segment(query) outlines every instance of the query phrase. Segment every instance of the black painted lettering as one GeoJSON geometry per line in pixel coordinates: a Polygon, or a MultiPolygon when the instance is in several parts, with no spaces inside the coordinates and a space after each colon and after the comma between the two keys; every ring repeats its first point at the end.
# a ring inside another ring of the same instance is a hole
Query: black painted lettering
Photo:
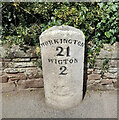
{"type": "Polygon", "coordinates": [[[72,63],[73,63],[73,59],[70,59],[69,62],[72,63]]]}
{"type": "Polygon", "coordinates": [[[57,59],[55,59],[55,64],[57,64],[57,59]]]}
{"type": "Polygon", "coordinates": [[[74,61],[74,63],[78,63],[78,59],[75,58],[74,61]]]}
{"type": "Polygon", "coordinates": [[[60,39],[61,44],[64,42],[62,41],[64,40],[60,39]]]}
{"type": "Polygon", "coordinates": [[[70,50],[69,45],[67,48],[67,56],[71,56],[69,54],[70,50]]]}
{"type": "MultiPolygon", "coordinates": [[[[65,55],[61,52],[63,52],[63,48],[59,46],[60,47],[55,48],[57,49],[55,50],[60,52],[56,55],[59,56],[63,56],[65,55]]],[[[67,57],[71,55],[69,55],[70,50],[69,45],[66,49],[66,53],[67,51],[66,55],[67,57]]]]}
{"type": "Polygon", "coordinates": [[[81,41],[80,42],[79,40],[78,45],[81,46],[81,41]]]}
{"type": "Polygon", "coordinates": [[[84,46],[83,42],[79,41],[78,44],[78,45],[83,47],[84,46]]]}
{"type": "Polygon", "coordinates": [[[79,40],[74,40],[74,44],[77,44],[75,43],[79,40]]]}
{"type": "Polygon", "coordinates": [[[54,60],[52,59],[48,59],[48,62],[53,63],[54,60]]]}
{"type": "Polygon", "coordinates": [[[72,44],[72,40],[70,38],[68,41],[69,44],[72,44]]]}
{"type": "Polygon", "coordinates": [[[81,45],[83,48],[84,44],[83,41],[81,45]]]}
{"type": "Polygon", "coordinates": [[[45,43],[46,47],[48,45],[48,41],[46,41],[45,43]]]}
{"type": "Polygon", "coordinates": [[[46,45],[43,43],[40,44],[41,48],[42,47],[46,45]]]}
{"type": "Polygon", "coordinates": [[[51,46],[53,43],[53,42],[54,41],[50,40],[48,41],[51,46]]]}
{"type": "Polygon", "coordinates": [[[66,65],[68,60],[68,59],[65,59],[63,60],[66,65]]]}
{"type": "Polygon", "coordinates": [[[58,63],[61,64],[64,62],[62,60],[58,60],[58,63]]]}
{"type": "Polygon", "coordinates": [[[63,48],[59,46],[60,47],[55,48],[57,49],[55,50],[60,52],[56,55],[59,56],[65,56],[61,53],[63,52],[63,48]]]}
{"type": "Polygon", "coordinates": [[[58,39],[54,39],[54,43],[57,44],[59,44],[58,39]]]}
{"type": "Polygon", "coordinates": [[[66,72],[67,68],[65,66],[61,66],[60,69],[61,70],[60,75],[66,75],[67,73],[66,72]]]}
{"type": "Polygon", "coordinates": [[[63,39],[63,43],[67,43],[68,41],[69,40],[63,39]]]}

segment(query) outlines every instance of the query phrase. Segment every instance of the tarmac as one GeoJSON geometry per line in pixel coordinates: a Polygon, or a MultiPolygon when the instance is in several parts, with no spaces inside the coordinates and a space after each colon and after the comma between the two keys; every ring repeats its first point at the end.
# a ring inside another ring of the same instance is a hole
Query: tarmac
{"type": "Polygon", "coordinates": [[[44,90],[42,87],[41,89],[35,90],[27,90],[15,91],[6,93],[2,93],[2,118],[117,118],[117,92],[116,90],[110,91],[88,91],[85,96],[82,102],[77,106],[73,108],[65,110],[56,109],[51,107],[47,106],[45,102],[44,90]]]}

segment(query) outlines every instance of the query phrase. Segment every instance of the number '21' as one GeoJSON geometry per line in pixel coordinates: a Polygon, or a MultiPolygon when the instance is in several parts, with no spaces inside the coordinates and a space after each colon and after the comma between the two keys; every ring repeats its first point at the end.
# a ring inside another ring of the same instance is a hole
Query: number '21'
{"type": "MultiPolygon", "coordinates": [[[[63,52],[63,48],[60,46],[56,48],[57,49],[55,50],[60,52],[56,55],[59,56],[64,56],[63,52]]],[[[70,56],[69,53],[70,50],[69,45],[66,49],[66,55],[67,57],[70,56]]]]}
{"type": "MultiPolygon", "coordinates": [[[[56,51],[59,51],[57,55],[58,56],[64,56],[63,52],[63,48],[60,46],[56,48],[56,51]]],[[[67,73],[66,72],[67,68],[68,67],[62,66],[60,68],[61,71],[59,75],[66,75],[67,73]]],[[[66,56],[69,57],[70,55],[69,53],[70,51],[69,45],[66,49],[66,56]]]]}

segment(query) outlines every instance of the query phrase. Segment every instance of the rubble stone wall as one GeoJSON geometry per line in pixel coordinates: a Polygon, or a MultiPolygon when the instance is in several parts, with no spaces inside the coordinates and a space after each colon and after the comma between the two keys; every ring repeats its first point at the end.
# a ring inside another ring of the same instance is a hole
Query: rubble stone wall
{"type": "MultiPolygon", "coordinates": [[[[7,45],[0,48],[1,53],[0,68],[0,83],[2,86],[2,90],[3,92],[7,92],[15,90],[29,89],[42,88],[43,88],[43,77],[41,67],[40,69],[37,65],[37,60],[41,61],[41,59],[38,59],[37,55],[36,54],[36,49],[35,47],[31,47],[26,50],[21,49],[19,46],[14,45],[13,47],[8,50],[6,54],[7,45]]],[[[88,68],[87,71],[87,88],[90,90],[112,90],[117,89],[118,86],[117,83],[118,74],[117,73],[118,69],[117,64],[119,61],[119,56],[116,54],[119,52],[118,43],[115,43],[115,44],[111,46],[112,45],[105,44],[103,49],[101,50],[100,54],[97,58],[96,61],[96,65],[94,69],[92,69],[88,68]],[[105,58],[109,58],[109,64],[108,62],[109,67],[108,69],[104,71],[104,75],[102,77],[101,72],[102,65],[105,59],[105,58]]]]}

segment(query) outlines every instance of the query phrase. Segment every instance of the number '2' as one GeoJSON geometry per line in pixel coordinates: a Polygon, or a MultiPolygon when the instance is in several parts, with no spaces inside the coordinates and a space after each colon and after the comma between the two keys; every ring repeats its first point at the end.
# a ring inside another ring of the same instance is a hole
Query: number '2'
{"type": "Polygon", "coordinates": [[[61,70],[60,75],[66,75],[67,73],[66,72],[67,68],[65,66],[61,66],[60,69],[61,70]]]}

